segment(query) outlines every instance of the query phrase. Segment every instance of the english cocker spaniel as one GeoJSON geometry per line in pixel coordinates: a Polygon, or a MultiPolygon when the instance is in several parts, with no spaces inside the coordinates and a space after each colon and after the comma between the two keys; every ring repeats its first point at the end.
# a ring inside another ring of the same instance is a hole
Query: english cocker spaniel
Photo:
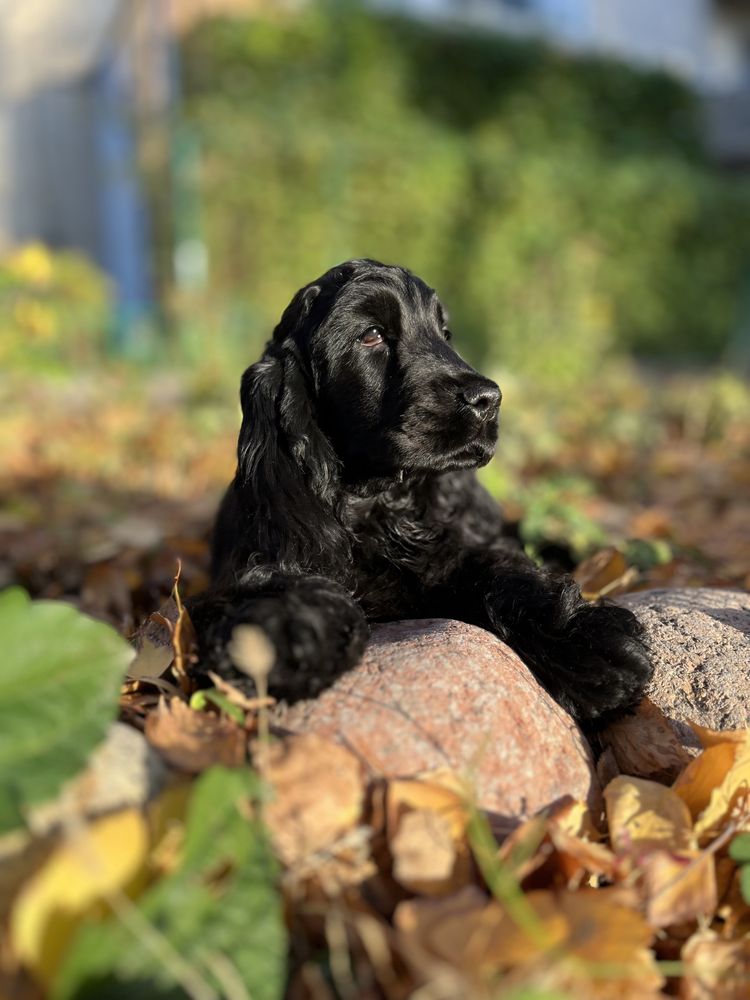
{"type": "Polygon", "coordinates": [[[200,666],[238,680],[227,647],[236,624],[257,623],[271,638],[278,657],[269,677],[269,692],[289,702],[314,695],[357,662],[367,644],[369,623],[408,618],[453,618],[485,628],[513,647],[552,696],[588,729],[595,729],[632,708],[639,700],[652,671],[636,617],[621,606],[585,603],[573,580],[538,567],[504,534],[500,509],[478,482],[474,470],[490,461],[495,449],[501,393],[497,385],[471,368],[454,349],[445,311],[435,292],[407,269],[360,258],[338,265],[298,292],[284,312],[261,359],[245,371],[241,387],[242,418],[236,475],[222,502],[215,527],[211,589],[188,603],[200,646],[200,666]]]}

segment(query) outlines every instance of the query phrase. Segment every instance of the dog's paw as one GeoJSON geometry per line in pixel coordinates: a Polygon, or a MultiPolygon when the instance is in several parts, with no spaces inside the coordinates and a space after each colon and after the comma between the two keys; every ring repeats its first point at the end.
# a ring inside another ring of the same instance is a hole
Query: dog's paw
{"type": "Polygon", "coordinates": [[[557,649],[549,649],[559,665],[560,692],[558,699],[580,722],[599,728],[634,709],[640,701],[653,672],[651,660],[643,639],[642,627],[634,615],[627,609],[607,604],[590,605],[582,603],[569,618],[557,640],[557,649]]]}
{"type": "Polygon", "coordinates": [[[340,588],[330,581],[314,578],[305,578],[276,592],[250,590],[242,587],[212,595],[207,593],[187,604],[198,637],[199,655],[197,674],[202,677],[213,671],[247,693],[256,693],[253,679],[235,663],[232,653],[232,642],[237,626],[254,625],[262,629],[273,647],[275,659],[268,677],[268,691],[273,697],[290,702],[314,696],[357,662],[363,652],[369,632],[362,609],[340,588]]]}

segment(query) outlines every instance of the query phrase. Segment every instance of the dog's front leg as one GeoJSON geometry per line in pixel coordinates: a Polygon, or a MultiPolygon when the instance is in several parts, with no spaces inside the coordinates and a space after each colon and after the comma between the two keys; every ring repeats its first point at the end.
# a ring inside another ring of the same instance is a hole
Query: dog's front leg
{"type": "Polygon", "coordinates": [[[450,588],[464,619],[489,629],[511,646],[555,699],[589,730],[601,727],[636,706],[653,671],[642,637],[642,628],[630,610],[611,604],[585,602],[572,578],[542,571],[520,552],[500,550],[465,559],[450,588]]]}
{"type": "Polygon", "coordinates": [[[261,567],[251,570],[235,586],[211,590],[185,602],[198,637],[199,653],[198,672],[204,675],[210,670],[246,689],[251,688],[251,680],[233,663],[230,646],[234,629],[240,625],[257,625],[265,632],[275,648],[276,659],[269,676],[269,692],[277,698],[290,702],[313,696],[358,662],[366,644],[369,631],[363,611],[342,586],[327,578],[286,573],[277,569],[261,567]]]}

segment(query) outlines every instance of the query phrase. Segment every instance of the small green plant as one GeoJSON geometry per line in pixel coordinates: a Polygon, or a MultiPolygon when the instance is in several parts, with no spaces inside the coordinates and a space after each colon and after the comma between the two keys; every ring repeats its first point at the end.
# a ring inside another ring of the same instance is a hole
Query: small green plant
{"type": "Polygon", "coordinates": [[[732,840],[729,849],[729,856],[740,866],[740,887],[743,899],[750,905],[750,833],[741,833],[732,840]]]}

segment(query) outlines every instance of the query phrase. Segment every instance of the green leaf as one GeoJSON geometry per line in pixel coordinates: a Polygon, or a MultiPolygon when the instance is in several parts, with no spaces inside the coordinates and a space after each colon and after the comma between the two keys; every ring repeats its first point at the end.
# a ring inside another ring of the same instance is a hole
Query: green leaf
{"type": "Polygon", "coordinates": [[[732,859],[739,863],[745,863],[750,862],[750,833],[741,833],[734,837],[729,847],[729,854],[732,859]]]}
{"type": "Polygon", "coordinates": [[[24,810],[54,797],[61,785],[83,768],[92,749],[103,737],[116,712],[119,686],[134,651],[110,626],[85,616],[66,603],[49,601],[31,602],[24,590],[13,588],[0,594],[0,635],[2,639],[2,668],[0,672],[0,834],[18,826],[24,810]]]}
{"type": "Polygon", "coordinates": [[[251,798],[259,793],[258,781],[250,771],[214,767],[200,777],[191,796],[187,819],[183,857],[179,869],[150,889],[134,909],[102,923],[85,925],[75,937],[52,993],[54,1000],[83,1000],[105,996],[114,1000],[142,994],[163,1000],[191,995],[208,998],[244,994],[227,989],[228,982],[240,983],[252,1000],[274,1000],[283,994],[286,950],[280,899],[275,887],[276,867],[263,826],[251,813],[251,798]]]}
{"type": "Polygon", "coordinates": [[[740,871],[740,886],[742,897],[746,903],[750,904],[750,865],[744,865],[740,871]]]}

